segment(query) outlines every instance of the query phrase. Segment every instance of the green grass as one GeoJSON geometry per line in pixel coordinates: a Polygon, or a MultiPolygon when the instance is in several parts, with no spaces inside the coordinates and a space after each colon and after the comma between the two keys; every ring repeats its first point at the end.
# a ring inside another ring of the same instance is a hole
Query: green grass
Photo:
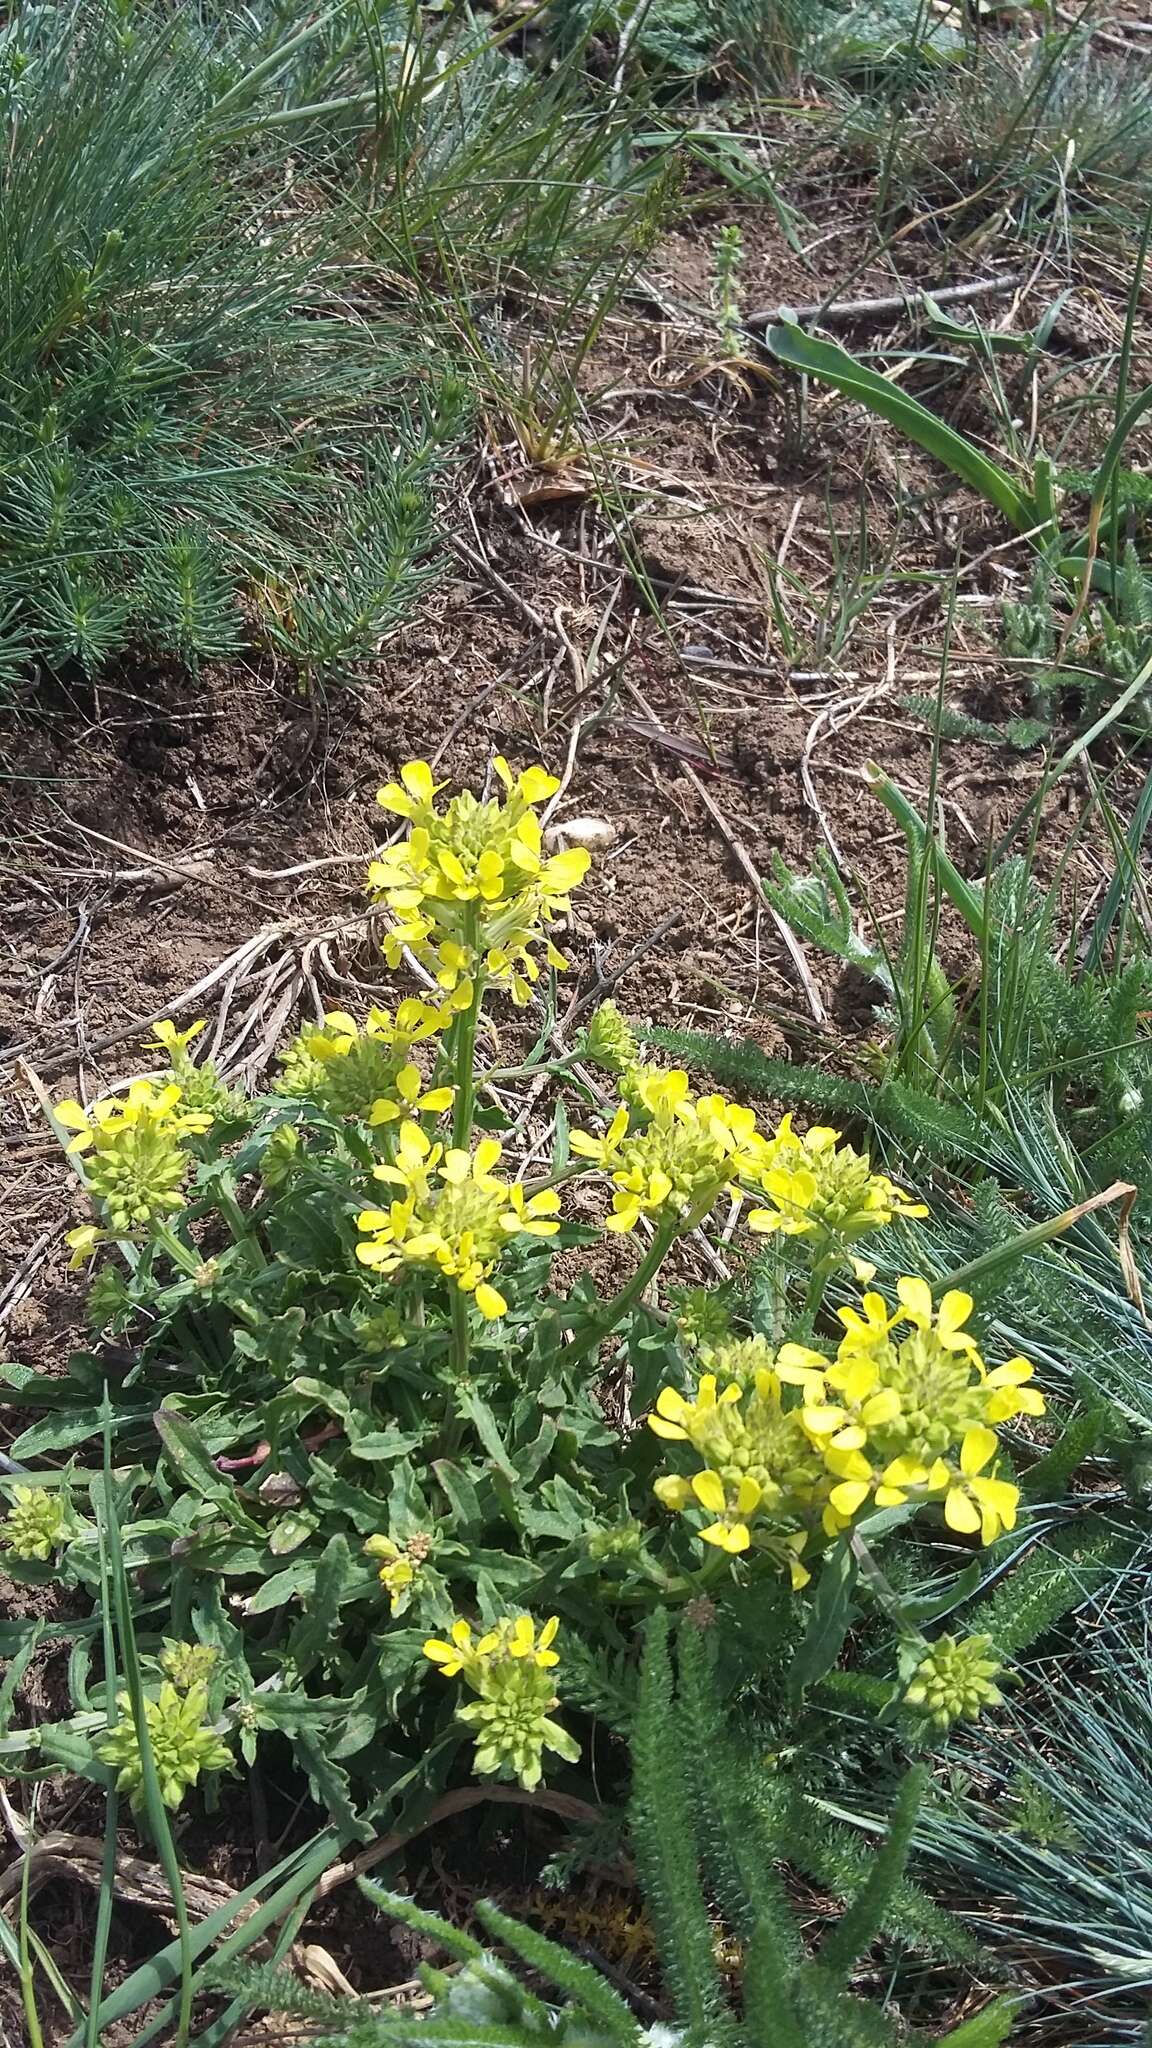
{"type": "Polygon", "coordinates": [[[572,65],[541,82],[500,49],[500,34],[342,3],[286,39],[279,12],[249,13],[242,26],[90,0],[76,8],[17,17],[0,46],[0,102],[10,140],[0,172],[0,682],[17,683],[38,667],[94,675],[128,649],[197,664],[266,643],[312,682],[354,677],[417,601],[437,552],[436,476],[469,423],[453,295],[524,293],[573,273],[577,298],[598,299],[649,231],[659,166],[627,155],[628,110],[598,115],[572,65]]]}

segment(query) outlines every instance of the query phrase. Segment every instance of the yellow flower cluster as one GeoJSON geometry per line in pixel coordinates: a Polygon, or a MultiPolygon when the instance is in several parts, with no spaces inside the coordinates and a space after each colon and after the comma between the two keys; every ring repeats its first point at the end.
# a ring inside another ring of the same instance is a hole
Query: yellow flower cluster
{"type": "Polygon", "coordinates": [[[276,1091],[283,1095],[310,1100],[336,1116],[356,1118],[375,1126],[423,1114],[437,1115],[451,1107],[455,1095],[452,1087],[426,1089],[419,1069],[410,1056],[413,1045],[439,1036],[451,1021],[451,1011],[410,997],[400,1002],[394,1016],[380,1007],[371,1009],[362,1027],[346,1011],[327,1012],[323,1025],[303,1029],[282,1057],[276,1091]]]}
{"type": "Polygon", "coordinates": [[[503,1153],[495,1139],[482,1139],[473,1153],[432,1143],[416,1123],[401,1124],[395,1162],[375,1166],[374,1177],[404,1190],[386,1210],[366,1209],[356,1220],[365,1240],[356,1247],[360,1262],[386,1275],[408,1264],[434,1267],[463,1293],[472,1295],[482,1315],[493,1320],[506,1313],[507,1301],[489,1279],[506,1245],[519,1235],[547,1237],[558,1232],[559,1195],[549,1188],[529,1197],[520,1183],[508,1183],[492,1173],[503,1153]]]}
{"type": "Polygon", "coordinates": [[[888,1225],[896,1215],[921,1218],[929,1213],[925,1205],[915,1202],[887,1176],[872,1172],[868,1156],[839,1141],[839,1133],[829,1127],[815,1126],[802,1137],[793,1132],[791,1116],[785,1114],[769,1144],[759,1183],[770,1204],[750,1211],[747,1220],[752,1231],[787,1235],[820,1234],[846,1244],[873,1229],[888,1225]]]}
{"type": "Polygon", "coordinates": [[[707,1214],[723,1190],[738,1193],[736,1182],[756,1176],[766,1145],[753,1112],[718,1095],[693,1096],[685,1071],[638,1070],[634,1078],[635,1098],[619,1106],[603,1139],[577,1130],[571,1133],[571,1151],[610,1172],[614,1188],[613,1206],[605,1227],[616,1232],[632,1231],[641,1216],[678,1218],[683,1229],[691,1228],[707,1214]]]}
{"type": "Polygon", "coordinates": [[[662,1389],[648,1424],[660,1438],[690,1444],[703,1466],[690,1476],[666,1475],[656,1479],[654,1490],[662,1505],[678,1512],[701,1509],[712,1518],[700,1532],[703,1541],[735,1556],[755,1544],[788,1569],[794,1587],[803,1586],[811,1575],[799,1560],[828,1500],[832,1484],[820,1448],[804,1427],[803,1403],[819,1399],[826,1360],[799,1345],[784,1345],[777,1353],[761,1338],[740,1347],[740,1379],[727,1377],[728,1345],[717,1347],[691,1401],[669,1386],[662,1389]],[[785,1388],[795,1389],[799,1399],[786,1406],[785,1388]]]}
{"type": "Polygon", "coordinates": [[[616,1192],[608,1229],[630,1231],[641,1216],[671,1211],[684,1218],[684,1229],[701,1220],[721,1193],[764,1195],[769,1203],[751,1208],[746,1219],[753,1232],[811,1236],[820,1251],[841,1251],[866,1232],[889,1224],[896,1215],[915,1217],[928,1213],[887,1176],[873,1172],[868,1157],[841,1143],[836,1131],[817,1126],[800,1138],[786,1114],[771,1138],[758,1130],[754,1112],[717,1094],[693,1096],[686,1072],[642,1065],[629,1058],[620,1068],[622,1100],[603,1139],[574,1131],[571,1151],[611,1172],[616,1192]]]}
{"type": "MultiPolygon", "coordinates": [[[[183,1205],[183,1188],[189,1162],[180,1140],[210,1129],[214,1117],[206,1110],[187,1107],[180,1086],[143,1080],[132,1083],[125,1097],[100,1099],[87,1110],[71,1099],[55,1106],[56,1119],[74,1134],[66,1148],[70,1154],[85,1155],[85,1177],[92,1195],[104,1204],[112,1233],[119,1236],[147,1228],[183,1205]]],[[[90,1224],[67,1234],[74,1265],[81,1263],[105,1233],[90,1224]]]]}
{"type": "Polygon", "coordinates": [[[560,787],[557,780],[536,766],[515,777],[502,756],[493,762],[505,792],[503,800],[481,801],[466,789],[437,810],[435,800],[440,789],[427,762],[413,760],[402,769],[400,780],[379,791],[378,803],[410,823],[406,839],[383,851],[367,872],[369,891],[388,906],[396,921],[384,944],[389,965],[396,967],[406,947],[434,973],[452,1008],[469,1008],[477,976],[510,989],[517,1004],[526,1002],[539,972],[534,950],[542,943],[548,964],[561,970],[567,964],[546,934],[546,924],[569,909],[570,893],[585,877],[590,858],[586,850],[574,849],[546,857],[542,850],[542,828],[535,809],[560,787]]]}
{"type": "Polygon", "coordinates": [[[479,1697],[458,1710],[458,1718],[473,1730],[476,1747],[475,1764],[478,1774],[515,1779],[526,1789],[534,1789],[541,1780],[545,1748],[574,1763],[580,1755],[578,1743],[550,1716],[557,1703],[551,1672],[561,1661],[552,1646],[558,1631],[558,1618],[552,1617],[537,1631],[529,1615],[505,1619],[476,1639],[467,1621],[455,1621],[448,1641],[431,1637],[424,1645],[424,1654],[448,1677],[460,1676],[479,1697]]]}
{"type": "Polygon", "coordinates": [[[974,1307],[970,1295],[949,1289],[934,1310],[931,1292],[923,1278],[905,1277],[898,1284],[898,1307],[892,1311],[877,1292],[863,1296],[863,1314],[849,1307],[839,1312],[846,1329],[834,1364],[827,1370],[828,1403],[806,1418],[827,1443],[826,1457],[839,1482],[831,1495],[831,1512],[845,1525],[868,1500],[881,1507],[901,1505],[908,1499],[943,1497],[945,1521],[957,1533],[977,1533],[986,1544],[1015,1524],[1019,1489],[994,1475],[998,1444],[994,1426],[1019,1414],[1043,1414],[1043,1395],[1027,1384],[1034,1372],[1030,1362],[1017,1356],[989,1372],[966,1325],[974,1307]]]}
{"type": "Polygon", "coordinates": [[[949,1290],[935,1311],[927,1282],[910,1276],[898,1284],[899,1307],[891,1311],[878,1293],[864,1296],[863,1311],[841,1310],[845,1331],[834,1363],[797,1344],[773,1352],[763,1339],[727,1341],[701,1355],[705,1370],[692,1401],[666,1386],[648,1422],[658,1436],[690,1444],[701,1463],[696,1473],[661,1476],[654,1488],[662,1504],[679,1512],[702,1509],[713,1519],[699,1532],[703,1540],[736,1556],[754,1545],[774,1554],[799,1586],[809,1576],[799,1561],[810,1540],[838,1534],[865,1509],[941,1500],[948,1527],[990,1543],[1015,1523],[1019,1489],[996,1475],[997,1424],[1017,1415],[1043,1413],[1042,1394],[1028,1386],[1033,1367],[1020,1357],[988,1371],[965,1324],[973,1309],[970,1296],[949,1290]]]}

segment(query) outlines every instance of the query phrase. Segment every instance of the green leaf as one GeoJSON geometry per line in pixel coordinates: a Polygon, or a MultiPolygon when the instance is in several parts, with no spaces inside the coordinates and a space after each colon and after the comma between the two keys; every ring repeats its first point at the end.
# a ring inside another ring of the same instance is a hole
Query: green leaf
{"type": "Polygon", "coordinates": [[[852,1617],[852,1599],[857,1577],[857,1566],[847,1536],[841,1536],[826,1556],[811,1604],[807,1627],[793,1657],[788,1676],[789,1697],[795,1706],[801,1702],[806,1691],[826,1675],[838,1659],[852,1617]]]}
{"type": "Polygon", "coordinates": [[[347,1541],[341,1534],[332,1537],[316,1567],[314,1587],[306,1601],[304,1615],[293,1630],[289,1644],[292,1661],[297,1673],[304,1675],[328,1654],[338,1650],[340,1635],[339,1611],[352,1579],[362,1580],[363,1572],[352,1559],[347,1541]]]}
{"type": "Polygon", "coordinates": [[[408,1456],[422,1445],[424,1438],[423,1432],[391,1430],[367,1432],[351,1441],[349,1447],[353,1457],[369,1462],[384,1462],[408,1456]]]}
{"type": "Polygon", "coordinates": [[[471,1422],[483,1446],[500,1476],[510,1483],[514,1482],[516,1477],[492,1410],[470,1385],[458,1385],[455,1390],[456,1399],[460,1410],[471,1422]]]}
{"type": "Polygon", "coordinates": [[[218,1470],[193,1423],[178,1410],[161,1408],[154,1416],[154,1424],[169,1459],[180,1479],[200,1498],[224,1509],[230,1518],[236,1518],[235,1488],[218,1470]]]}
{"type": "MultiPolygon", "coordinates": [[[[63,1419],[49,1417],[23,1431],[10,1446],[10,1456],[20,1461],[71,1448],[90,1439],[101,1432],[103,1418],[102,1409],[97,1406],[74,1413],[63,1419]]],[[[112,1425],[113,1436],[123,1435],[134,1427],[146,1425],[150,1418],[151,1410],[122,1410],[113,1418],[112,1425]]]]}
{"type": "Polygon", "coordinates": [[[766,345],[778,359],[792,368],[833,386],[888,421],[994,505],[1017,531],[1029,531],[1040,523],[1034,497],[1018,489],[1010,476],[969,441],[914,398],[833,342],[816,339],[791,322],[780,322],[767,329],[766,345]]]}
{"type": "Polygon", "coordinates": [[[479,1499],[473,1481],[465,1469],[446,1460],[439,1460],[434,1463],[433,1470],[450,1506],[458,1534],[465,1534],[479,1529],[483,1522],[479,1499]]]}
{"type": "Polygon", "coordinates": [[[980,1587],[984,1566],[979,1558],[974,1558],[950,1583],[942,1593],[918,1597],[900,1594],[900,1614],[911,1624],[922,1626],[942,1618],[972,1597],[980,1587]]]}
{"type": "Polygon", "coordinates": [[[301,1559],[266,1579],[245,1601],[244,1613],[251,1615],[263,1613],[286,1604],[294,1598],[311,1592],[314,1587],[317,1567],[315,1559],[301,1559]]]}

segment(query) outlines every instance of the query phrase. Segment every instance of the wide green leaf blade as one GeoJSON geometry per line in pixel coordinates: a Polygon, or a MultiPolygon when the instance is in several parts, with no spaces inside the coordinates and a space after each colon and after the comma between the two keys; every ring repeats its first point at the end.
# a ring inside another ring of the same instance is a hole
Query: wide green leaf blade
{"type": "Polygon", "coordinates": [[[796,370],[832,385],[892,424],[988,500],[1021,532],[1029,531],[1041,523],[1035,498],[1019,490],[1008,473],[983,454],[975,445],[915,399],[835,343],[814,338],[794,323],[780,322],[767,329],[766,345],[778,359],[796,370]]]}

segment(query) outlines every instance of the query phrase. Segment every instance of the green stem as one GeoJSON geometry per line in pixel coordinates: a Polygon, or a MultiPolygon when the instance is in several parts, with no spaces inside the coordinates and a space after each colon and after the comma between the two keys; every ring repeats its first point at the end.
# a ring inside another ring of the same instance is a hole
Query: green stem
{"type": "Polygon", "coordinates": [[[1121,1214],[1121,1246],[1123,1251],[1125,1227],[1137,1190],[1126,1182],[1115,1182],[1106,1189],[1063,1211],[1055,1217],[1025,1230],[933,1283],[933,1291],[940,1293],[953,1289],[970,1290],[972,1284],[1061,1235],[1091,1213],[1114,1202],[1119,1205],[1121,1214]]]}
{"type": "Polygon", "coordinates": [[[816,1261],[811,1273],[800,1318],[800,1330],[804,1338],[811,1338],[817,1315],[823,1300],[829,1278],[839,1261],[835,1256],[816,1261]]]}
{"type": "Polygon", "coordinates": [[[182,1242],[170,1224],[162,1222],[156,1226],[154,1233],[154,1243],[166,1252],[174,1265],[187,1277],[196,1278],[200,1273],[203,1263],[200,1254],[182,1242]]]}
{"type": "Polygon", "coordinates": [[[453,1352],[453,1369],[458,1379],[463,1379],[467,1372],[470,1354],[470,1334],[467,1299],[460,1289],[453,1285],[451,1289],[451,1301],[453,1352]]]}
{"type": "Polygon", "coordinates": [[[246,1242],[251,1245],[260,1266],[267,1263],[252,1220],[243,1211],[232,1189],[221,1182],[216,1191],[217,1206],[237,1243],[246,1242]]]}
{"type": "Polygon", "coordinates": [[[623,1317],[641,1296],[660,1268],[679,1232],[679,1218],[674,1218],[657,1228],[649,1249],[632,1278],[608,1305],[602,1315],[596,1318],[582,1336],[576,1338],[563,1354],[565,1366],[570,1367],[594,1350],[604,1338],[612,1333],[623,1317]]]}
{"type": "Polygon", "coordinates": [[[862,1577],[881,1609],[893,1623],[901,1637],[919,1642],[924,1640],[921,1629],[908,1617],[899,1593],[877,1563],[866,1540],[856,1530],[849,1534],[849,1545],[862,1577]]]}
{"type": "MultiPolygon", "coordinates": [[[[453,1146],[466,1150],[470,1148],[475,1109],[476,1078],[475,1073],[475,1051],[477,1032],[484,991],[484,979],[478,963],[473,984],[472,1001],[467,1011],[461,1012],[456,1024],[453,1042],[454,1083],[456,1090],[453,1108],[453,1146]]],[[[477,952],[474,913],[468,938],[473,954],[477,952]]]]}

